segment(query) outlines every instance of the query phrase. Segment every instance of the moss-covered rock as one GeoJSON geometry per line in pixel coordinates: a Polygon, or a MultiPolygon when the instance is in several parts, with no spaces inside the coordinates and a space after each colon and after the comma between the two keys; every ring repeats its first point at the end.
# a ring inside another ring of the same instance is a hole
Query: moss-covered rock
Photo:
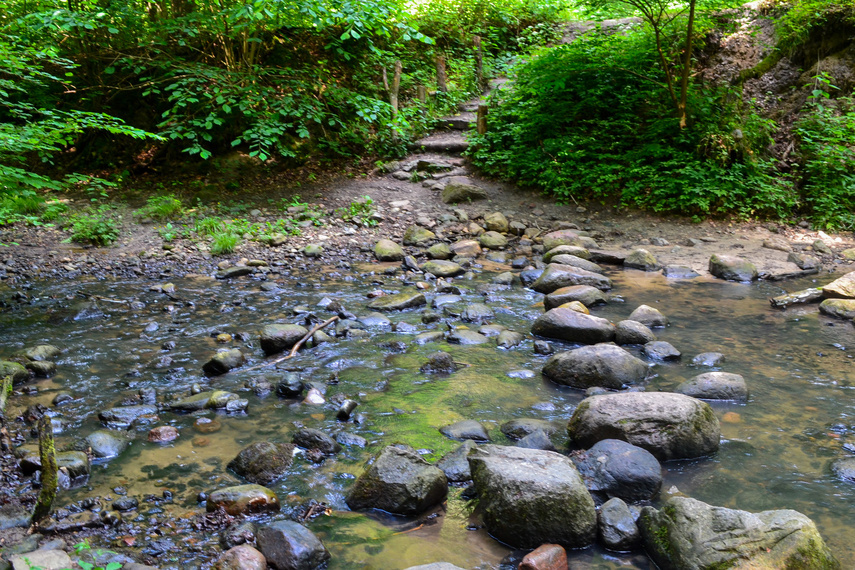
{"type": "Polygon", "coordinates": [[[381,239],[375,244],[374,251],[375,256],[379,261],[386,262],[391,262],[400,261],[404,259],[405,254],[401,246],[391,240],[385,239],[381,239]]]}

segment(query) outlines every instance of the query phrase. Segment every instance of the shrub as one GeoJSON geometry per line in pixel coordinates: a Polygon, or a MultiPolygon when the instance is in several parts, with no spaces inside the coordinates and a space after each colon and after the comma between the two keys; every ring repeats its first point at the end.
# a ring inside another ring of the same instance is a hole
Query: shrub
{"type": "Polygon", "coordinates": [[[175,216],[180,216],[183,212],[183,206],[180,200],[171,194],[164,196],[152,197],[147,200],[146,206],[138,210],[135,214],[145,219],[149,219],[159,221],[175,216]]]}
{"type": "Polygon", "coordinates": [[[68,240],[78,242],[89,242],[99,245],[109,245],[116,241],[120,234],[119,221],[109,208],[102,206],[96,209],[73,215],[70,220],[71,236],[68,240]]]}

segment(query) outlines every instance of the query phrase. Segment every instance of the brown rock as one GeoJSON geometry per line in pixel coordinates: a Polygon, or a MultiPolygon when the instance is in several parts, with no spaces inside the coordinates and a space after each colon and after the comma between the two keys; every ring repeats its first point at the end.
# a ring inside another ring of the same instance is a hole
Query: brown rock
{"type": "Polygon", "coordinates": [[[214,570],[267,570],[267,561],[263,554],[251,546],[246,544],[241,544],[230,549],[221,555],[217,562],[213,565],[214,570]]]}
{"type": "Polygon", "coordinates": [[[539,547],[524,557],[519,567],[519,570],[566,570],[568,567],[568,563],[565,549],[559,545],[551,544],[544,544],[539,547]]]}
{"type": "Polygon", "coordinates": [[[855,272],[850,272],[830,283],[822,288],[823,294],[826,298],[839,298],[850,299],[855,298],[855,272]]]}
{"type": "Polygon", "coordinates": [[[148,435],[148,441],[158,443],[166,443],[175,440],[179,435],[178,430],[172,426],[160,426],[152,429],[148,435]]]}

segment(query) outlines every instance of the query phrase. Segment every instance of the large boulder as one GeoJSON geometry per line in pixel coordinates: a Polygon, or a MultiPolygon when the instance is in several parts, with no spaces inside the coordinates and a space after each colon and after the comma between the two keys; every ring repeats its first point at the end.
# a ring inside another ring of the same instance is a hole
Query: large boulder
{"type": "Polygon", "coordinates": [[[669,499],[660,510],[644,506],[639,523],[645,549],[661,570],[703,569],[708,570],[728,568],[765,569],[832,570],[841,568],[825,544],[814,523],[807,516],[792,510],[779,510],[754,513],[712,506],[691,498],[676,496],[669,499]]]}
{"type": "Polygon", "coordinates": [[[658,494],[663,480],[660,463],[650,452],[620,440],[606,439],[598,442],[588,450],[574,454],[573,459],[589,490],[609,498],[616,497],[632,502],[652,499],[658,494]]]}
{"type": "Polygon", "coordinates": [[[720,441],[720,428],[718,420],[710,406],[702,401],[681,394],[649,392],[631,392],[591,396],[580,403],[568,423],[568,435],[576,444],[587,448],[604,439],[619,439],[645,449],[661,460],[686,459],[707,456],[718,450],[720,441]]]}
{"type": "Polygon", "coordinates": [[[283,475],[291,464],[295,447],[294,445],[269,442],[257,442],[246,447],[226,466],[231,470],[251,483],[265,485],[274,481],[283,475]]]}
{"type": "Polygon", "coordinates": [[[548,251],[541,256],[544,263],[550,263],[553,257],[560,255],[570,255],[587,260],[590,260],[591,254],[589,251],[582,247],[570,245],[560,245],[548,251]]]}
{"type": "Polygon", "coordinates": [[[615,336],[615,327],[606,319],[578,312],[568,308],[559,307],[550,310],[538,317],[532,327],[532,333],[539,336],[573,342],[592,344],[612,341],[615,336]]]}
{"type": "Polygon", "coordinates": [[[540,276],[530,287],[536,291],[546,294],[552,293],[558,289],[574,285],[588,285],[601,290],[608,290],[612,288],[611,280],[603,275],[582,269],[574,266],[551,263],[546,268],[540,276]]]}
{"type": "Polygon", "coordinates": [[[211,492],[208,496],[205,509],[210,512],[223,508],[227,514],[234,516],[266,512],[275,512],[280,510],[280,504],[278,498],[272,490],[257,484],[242,485],[229,487],[211,492]]]}
{"type": "Polygon", "coordinates": [[[544,299],[544,307],[549,310],[569,302],[577,301],[588,307],[608,303],[605,295],[598,289],[589,285],[573,285],[557,289],[546,295],[544,299]]]}
{"type": "Polygon", "coordinates": [[[308,333],[308,329],[302,326],[294,324],[272,324],[264,327],[260,334],[260,346],[266,355],[276,354],[290,349],[308,333]]]}
{"type": "Polygon", "coordinates": [[[567,457],[554,452],[523,448],[486,445],[474,449],[469,456],[470,467],[487,531],[501,541],[517,548],[533,548],[544,543],[554,543],[573,548],[583,548],[593,543],[596,531],[596,510],[593,501],[573,463],[567,457]]]}
{"type": "Polygon", "coordinates": [[[422,293],[415,291],[408,291],[400,293],[378,297],[368,304],[368,309],[383,311],[397,311],[426,305],[427,302],[425,297],[422,293]]]}
{"type": "Polygon", "coordinates": [[[747,386],[743,377],[737,374],[716,371],[701,374],[679,385],[675,391],[699,399],[747,401],[749,395],[747,386]]]}
{"type": "Polygon", "coordinates": [[[552,355],[544,366],[542,372],[544,377],[555,383],[581,389],[600,387],[617,390],[643,382],[648,374],[648,365],[620,347],[609,344],[596,344],[552,355]]]}
{"type": "Polygon", "coordinates": [[[417,515],[442,501],[447,496],[447,480],[443,471],[423,460],[414,450],[389,445],[380,453],[366,471],[362,473],[346,494],[345,500],[349,507],[354,510],[374,508],[401,515],[417,515]]]}
{"type": "Polygon", "coordinates": [[[709,271],[714,276],[725,280],[742,282],[751,281],[758,279],[758,272],[754,264],[748,261],[735,256],[719,255],[713,254],[709,261],[709,271]]]}
{"type": "Polygon", "coordinates": [[[304,526],[294,521],[287,520],[274,522],[257,529],[256,538],[259,549],[266,559],[269,566],[278,570],[315,570],[321,568],[325,568],[331,556],[317,536],[304,526]]]}
{"type": "Polygon", "coordinates": [[[832,298],[855,299],[855,271],[843,275],[842,277],[841,277],[822,287],[822,293],[827,298],[832,298]]]}

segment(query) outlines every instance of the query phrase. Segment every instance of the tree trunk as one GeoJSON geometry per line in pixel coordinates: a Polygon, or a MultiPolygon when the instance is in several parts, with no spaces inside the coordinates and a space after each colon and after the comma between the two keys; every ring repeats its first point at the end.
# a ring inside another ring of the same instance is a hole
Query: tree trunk
{"type": "Polygon", "coordinates": [[[687,127],[687,101],[688,85],[691,69],[691,61],[693,45],[692,39],[696,0],[691,0],[687,26],[685,54],[683,65],[681,81],[680,98],[677,106],[677,110],[681,129],[687,127]]]}
{"type": "Polygon", "coordinates": [[[477,109],[476,124],[477,132],[480,136],[486,134],[487,130],[487,123],[488,105],[479,105],[477,109]]]}
{"type": "Polygon", "coordinates": [[[482,41],[481,37],[476,35],[477,36],[473,36],[473,42],[475,46],[475,69],[477,86],[479,91],[483,90],[484,86],[483,67],[483,54],[482,41]]]}
{"type": "Polygon", "coordinates": [[[39,446],[41,466],[41,488],[31,520],[32,524],[37,524],[50,514],[51,507],[56,495],[58,484],[57,472],[58,472],[51,420],[49,416],[43,415],[39,422],[39,446]]]}
{"type": "Polygon", "coordinates": [[[437,86],[437,91],[443,92],[447,92],[447,83],[446,62],[445,57],[440,55],[436,59],[436,64],[437,76],[436,80],[437,86]]]}
{"type": "Polygon", "coordinates": [[[394,119],[397,116],[398,110],[398,100],[401,76],[402,72],[402,65],[401,61],[396,61],[394,68],[394,74],[391,86],[388,90],[389,101],[392,108],[392,115],[394,119]]]}

